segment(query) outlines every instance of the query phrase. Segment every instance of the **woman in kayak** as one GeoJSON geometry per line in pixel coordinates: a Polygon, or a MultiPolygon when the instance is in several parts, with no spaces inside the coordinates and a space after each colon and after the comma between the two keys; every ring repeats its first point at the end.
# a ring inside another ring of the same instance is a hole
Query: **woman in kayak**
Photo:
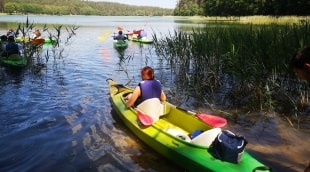
{"type": "Polygon", "coordinates": [[[141,69],[141,76],[142,80],[134,90],[132,94],[130,94],[125,98],[126,102],[126,107],[136,106],[140,104],[142,102],[148,99],[155,98],[157,98],[161,100],[161,101],[165,101],[166,100],[166,96],[162,89],[161,83],[157,80],[153,79],[155,78],[154,70],[151,67],[147,66],[141,69]]]}
{"type": "Polygon", "coordinates": [[[310,83],[310,46],[308,45],[306,45],[295,54],[291,60],[290,65],[290,67],[301,80],[304,80],[310,83]]]}

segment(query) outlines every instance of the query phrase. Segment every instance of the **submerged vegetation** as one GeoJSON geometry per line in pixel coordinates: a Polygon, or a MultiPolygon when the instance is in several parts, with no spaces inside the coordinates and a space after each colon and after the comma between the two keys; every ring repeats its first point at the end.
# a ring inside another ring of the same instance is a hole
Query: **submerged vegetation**
{"type": "Polygon", "coordinates": [[[153,35],[155,48],[158,55],[163,59],[167,60],[176,75],[175,82],[181,90],[185,90],[185,95],[194,97],[211,108],[215,105],[232,109],[237,113],[241,111],[246,113],[250,111],[269,112],[276,112],[286,116],[289,114],[290,118],[288,118],[291,123],[298,122],[303,114],[309,113],[308,102],[308,89],[304,82],[297,79],[287,66],[293,54],[301,47],[310,42],[310,20],[302,20],[296,24],[273,24],[265,25],[241,24],[222,22],[209,22],[203,28],[193,29],[190,31],[175,31],[163,36],[159,39],[156,35],[153,35]]]}

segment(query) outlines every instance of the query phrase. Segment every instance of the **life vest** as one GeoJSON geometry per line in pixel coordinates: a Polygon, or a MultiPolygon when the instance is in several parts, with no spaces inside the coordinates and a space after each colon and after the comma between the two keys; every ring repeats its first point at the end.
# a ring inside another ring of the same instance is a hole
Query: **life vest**
{"type": "Polygon", "coordinates": [[[144,80],[139,83],[139,86],[141,91],[141,95],[139,99],[140,102],[144,102],[142,101],[153,98],[157,98],[160,99],[161,94],[162,90],[161,83],[157,80],[144,80]]]}

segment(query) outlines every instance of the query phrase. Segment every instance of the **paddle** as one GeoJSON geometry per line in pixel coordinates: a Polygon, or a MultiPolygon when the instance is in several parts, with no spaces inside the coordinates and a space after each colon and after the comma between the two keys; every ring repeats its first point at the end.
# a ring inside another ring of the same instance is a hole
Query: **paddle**
{"type": "Polygon", "coordinates": [[[213,115],[207,114],[198,114],[194,112],[186,110],[182,108],[178,107],[175,107],[178,109],[192,114],[199,118],[201,120],[208,125],[214,127],[222,127],[226,125],[227,124],[227,120],[221,117],[213,115]]]}
{"type": "Polygon", "coordinates": [[[141,111],[137,110],[137,113],[139,121],[145,126],[147,126],[152,125],[153,121],[153,119],[151,117],[147,115],[142,113],[141,111]]]}
{"type": "Polygon", "coordinates": [[[34,45],[37,45],[44,44],[45,40],[46,39],[34,39],[30,42],[34,45]]]}
{"type": "MultiPolygon", "coordinates": [[[[137,115],[140,122],[145,126],[147,126],[152,125],[153,121],[153,119],[149,116],[145,114],[139,110],[137,108],[137,115]]],[[[112,86],[116,87],[118,90],[119,91],[115,94],[117,94],[125,90],[127,90],[127,86],[126,88],[123,84],[116,84],[112,86]]],[[[110,78],[108,78],[107,81],[109,80],[113,80],[110,78]]]]}
{"type": "Polygon", "coordinates": [[[110,31],[106,30],[103,31],[104,35],[103,35],[98,37],[99,40],[102,41],[106,40],[107,38],[105,35],[109,35],[110,33],[110,31]]]}
{"type": "Polygon", "coordinates": [[[99,36],[98,39],[102,41],[106,40],[106,37],[104,36],[99,36]]]}

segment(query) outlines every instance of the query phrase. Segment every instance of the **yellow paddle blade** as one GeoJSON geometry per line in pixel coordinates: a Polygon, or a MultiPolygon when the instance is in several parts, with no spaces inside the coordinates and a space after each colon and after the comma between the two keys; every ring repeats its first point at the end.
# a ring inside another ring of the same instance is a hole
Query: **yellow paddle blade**
{"type": "Polygon", "coordinates": [[[107,35],[110,34],[110,31],[106,30],[104,30],[103,33],[107,35]]]}
{"type": "Polygon", "coordinates": [[[106,37],[104,36],[99,36],[98,39],[102,41],[106,40],[106,37]]]}

